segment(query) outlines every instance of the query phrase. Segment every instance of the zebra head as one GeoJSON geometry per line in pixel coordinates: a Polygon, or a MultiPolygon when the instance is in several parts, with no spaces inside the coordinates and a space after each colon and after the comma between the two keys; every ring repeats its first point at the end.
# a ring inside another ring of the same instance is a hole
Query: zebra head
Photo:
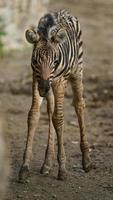
{"type": "MultiPolygon", "coordinates": [[[[42,97],[46,96],[51,86],[51,84],[55,76],[55,72],[57,69],[59,65],[61,58],[61,56],[59,56],[58,41],[58,40],[52,39],[54,38],[47,40],[47,38],[41,37],[37,32],[35,27],[31,27],[30,29],[26,30],[26,38],[28,42],[34,44],[32,56],[31,63],[32,68],[34,73],[37,80],[39,93],[42,97]]],[[[57,39],[57,37],[55,38],[57,39]]]]}

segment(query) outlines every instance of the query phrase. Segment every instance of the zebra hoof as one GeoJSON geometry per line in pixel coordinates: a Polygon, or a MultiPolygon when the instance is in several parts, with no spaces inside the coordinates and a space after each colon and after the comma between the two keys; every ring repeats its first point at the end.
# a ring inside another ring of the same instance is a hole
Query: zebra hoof
{"type": "Polygon", "coordinates": [[[29,166],[27,165],[22,165],[19,172],[19,181],[20,183],[24,183],[27,182],[27,178],[29,177],[29,166]]]}
{"type": "Polygon", "coordinates": [[[68,175],[66,170],[59,170],[58,175],[58,180],[65,181],[67,179],[67,175],[68,175]]]}
{"type": "Polygon", "coordinates": [[[83,162],[83,170],[87,173],[93,169],[95,169],[97,167],[94,165],[95,164],[90,161],[87,162],[83,162]]]}
{"type": "Polygon", "coordinates": [[[51,167],[46,165],[43,165],[41,168],[40,173],[44,175],[48,175],[50,173],[51,167]]]}

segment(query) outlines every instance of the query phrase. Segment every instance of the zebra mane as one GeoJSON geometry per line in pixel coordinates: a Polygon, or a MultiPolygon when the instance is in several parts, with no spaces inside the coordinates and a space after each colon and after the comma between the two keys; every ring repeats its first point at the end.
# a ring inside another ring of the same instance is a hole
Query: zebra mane
{"type": "Polygon", "coordinates": [[[60,42],[64,37],[65,39],[65,32],[64,27],[62,27],[59,20],[58,13],[56,12],[52,13],[51,13],[44,15],[45,16],[41,18],[38,25],[37,31],[40,37],[41,37],[46,40],[53,42],[60,42]]]}

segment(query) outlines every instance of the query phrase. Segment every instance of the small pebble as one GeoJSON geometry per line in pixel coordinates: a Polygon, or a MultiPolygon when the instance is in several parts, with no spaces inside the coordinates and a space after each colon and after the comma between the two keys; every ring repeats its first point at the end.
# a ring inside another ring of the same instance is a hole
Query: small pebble
{"type": "Polygon", "coordinates": [[[52,196],[55,200],[57,196],[56,195],[56,194],[53,194],[52,196]]]}
{"type": "Polygon", "coordinates": [[[68,121],[68,123],[69,125],[78,127],[78,123],[77,125],[76,121],[68,121]]]}
{"type": "Polygon", "coordinates": [[[91,150],[93,149],[89,148],[89,152],[93,151],[91,150]]]}
{"type": "Polygon", "coordinates": [[[70,143],[74,144],[78,144],[78,141],[73,141],[70,143]]]}

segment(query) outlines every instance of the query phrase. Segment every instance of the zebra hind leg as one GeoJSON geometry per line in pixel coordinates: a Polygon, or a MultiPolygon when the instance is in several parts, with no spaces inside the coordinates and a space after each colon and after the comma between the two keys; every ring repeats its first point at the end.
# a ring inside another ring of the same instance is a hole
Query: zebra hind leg
{"type": "Polygon", "coordinates": [[[87,138],[85,131],[84,114],[85,103],[83,97],[83,87],[82,78],[81,74],[78,74],[75,79],[74,76],[71,80],[70,78],[74,97],[73,100],[73,105],[75,108],[76,113],[78,118],[78,121],[80,129],[80,146],[82,154],[82,163],[84,171],[86,172],[90,171],[93,167],[93,165],[90,158],[89,151],[89,146],[87,138]]]}

